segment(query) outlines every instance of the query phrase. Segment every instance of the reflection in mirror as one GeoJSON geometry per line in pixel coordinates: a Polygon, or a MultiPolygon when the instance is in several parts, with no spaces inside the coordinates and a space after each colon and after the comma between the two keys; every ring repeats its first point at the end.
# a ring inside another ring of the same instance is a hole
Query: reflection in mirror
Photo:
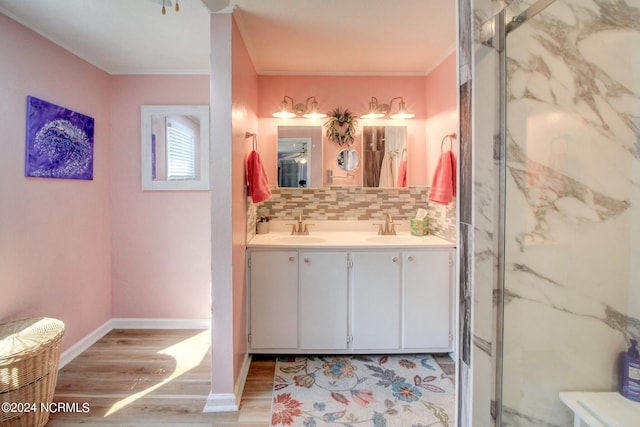
{"type": "Polygon", "coordinates": [[[318,126],[278,126],[277,158],[277,174],[279,187],[322,187],[322,128],[318,126]]]}
{"type": "Polygon", "coordinates": [[[205,190],[209,188],[209,153],[208,149],[209,127],[209,119],[208,106],[142,106],[142,125],[141,129],[142,141],[142,190],[205,190]]]}
{"type": "Polygon", "coordinates": [[[407,187],[407,126],[363,126],[364,171],[363,182],[364,187],[407,187]]]}
{"type": "Polygon", "coordinates": [[[360,161],[358,152],[352,149],[342,149],[338,154],[337,159],[337,163],[340,169],[344,170],[348,172],[354,171],[359,165],[360,161]]]}
{"type": "Polygon", "coordinates": [[[279,138],[278,143],[278,187],[307,187],[311,181],[311,153],[309,149],[311,145],[311,138],[279,138]]]}

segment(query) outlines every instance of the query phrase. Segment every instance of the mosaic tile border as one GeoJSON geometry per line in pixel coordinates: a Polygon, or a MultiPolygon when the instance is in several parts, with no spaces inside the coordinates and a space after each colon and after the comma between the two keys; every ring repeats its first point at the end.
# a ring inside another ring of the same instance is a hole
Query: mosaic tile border
{"type": "Polygon", "coordinates": [[[414,217],[418,208],[427,209],[429,222],[429,232],[451,241],[456,240],[456,205],[455,200],[446,207],[429,201],[427,196],[430,187],[416,187],[385,189],[361,187],[332,186],[320,188],[272,188],[272,198],[255,206],[248,199],[247,219],[248,237],[252,237],[255,232],[255,224],[259,216],[267,216],[275,220],[285,220],[294,218],[300,215],[307,220],[319,221],[324,220],[382,220],[387,212],[397,219],[409,219],[414,217]]]}

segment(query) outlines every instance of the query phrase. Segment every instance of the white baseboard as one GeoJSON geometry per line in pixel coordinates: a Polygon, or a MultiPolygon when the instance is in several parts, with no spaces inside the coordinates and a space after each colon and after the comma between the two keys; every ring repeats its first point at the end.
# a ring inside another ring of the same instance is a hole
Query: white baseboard
{"type": "Polygon", "coordinates": [[[112,318],[110,321],[113,329],[208,329],[211,325],[211,320],[209,319],[159,318],[112,318]]]}
{"type": "Polygon", "coordinates": [[[110,324],[111,320],[109,320],[87,335],[60,354],[59,370],[61,369],[109,332],[112,328],[110,324]]]}
{"type": "Polygon", "coordinates": [[[240,406],[240,401],[243,394],[245,384],[247,379],[252,358],[252,357],[249,353],[245,354],[245,358],[238,377],[237,382],[235,389],[235,393],[238,407],[240,406]]]}
{"type": "Polygon", "coordinates": [[[244,361],[239,374],[235,388],[234,393],[210,393],[207,399],[203,412],[207,413],[212,412],[236,412],[239,410],[241,398],[243,393],[251,362],[251,355],[247,354],[246,353],[244,361]]]}
{"type": "Polygon", "coordinates": [[[60,357],[59,369],[61,369],[83,352],[113,329],[208,329],[211,323],[210,319],[182,319],[160,318],[112,318],[84,337],[62,353],[60,357]]]}
{"type": "Polygon", "coordinates": [[[207,396],[207,401],[203,410],[204,413],[229,412],[237,412],[239,409],[239,407],[235,393],[210,393],[208,397],[207,396]]]}

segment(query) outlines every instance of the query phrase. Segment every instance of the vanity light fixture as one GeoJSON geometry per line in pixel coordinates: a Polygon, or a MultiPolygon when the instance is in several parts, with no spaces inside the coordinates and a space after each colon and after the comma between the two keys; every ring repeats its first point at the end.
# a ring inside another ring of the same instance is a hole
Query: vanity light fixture
{"type": "Polygon", "coordinates": [[[367,119],[375,119],[387,116],[391,112],[392,106],[394,101],[399,100],[397,112],[389,116],[392,119],[409,119],[415,117],[415,114],[408,112],[404,101],[402,97],[395,97],[387,104],[379,104],[378,99],[373,95],[369,103],[369,112],[360,116],[360,118],[367,119]]]}
{"type": "Polygon", "coordinates": [[[285,95],[282,102],[280,111],[273,113],[272,116],[279,118],[291,118],[301,116],[307,118],[323,118],[327,115],[318,111],[318,103],[316,97],[314,96],[309,97],[304,104],[300,103],[296,104],[292,98],[285,95]]]}
{"type": "MultiPolygon", "coordinates": [[[[162,15],[166,15],[166,11],[165,4],[171,7],[172,3],[172,1],[170,0],[162,0],[162,15]]],[[[176,13],[180,11],[179,0],[176,0],[175,9],[176,13]]]]}
{"type": "Polygon", "coordinates": [[[291,97],[285,95],[281,103],[281,107],[280,111],[273,113],[273,117],[282,118],[291,118],[296,117],[296,113],[293,112],[293,108],[294,102],[291,97]],[[288,101],[288,100],[290,100],[290,105],[288,101]]]}
{"type": "Polygon", "coordinates": [[[360,116],[360,118],[367,119],[374,119],[384,117],[388,113],[389,109],[389,104],[379,104],[377,98],[373,95],[369,104],[369,112],[366,114],[360,116]]]}
{"type": "MultiPolygon", "coordinates": [[[[400,99],[398,111],[394,114],[390,115],[391,120],[392,119],[409,119],[415,117],[415,114],[411,113],[406,110],[406,107],[404,101],[402,97],[398,97],[393,99],[400,99]]],[[[391,106],[391,101],[390,104],[391,106]]]]}
{"type": "Polygon", "coordinates": [[[315,119],[320,118],[326,118],[327,115],[318,111],[318,104],[317,100],[315,96],[312,96],[307,99],[305,104],[306,110],[302,117],[315,119]],[[309,107],[309,101],[312,100],[310,108],[309,107]]]}

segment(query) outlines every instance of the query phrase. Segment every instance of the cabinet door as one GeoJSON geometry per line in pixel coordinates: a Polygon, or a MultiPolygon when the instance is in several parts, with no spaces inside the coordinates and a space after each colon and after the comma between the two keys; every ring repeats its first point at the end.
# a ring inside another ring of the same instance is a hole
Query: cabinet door
{"type": "Polygon", "coordinates": [[[298,308],[298,255],[296,251],[252,251],[251,255],[250,268],[250,321],[251,347],[255,349],[297,349],[298,320],[297,316],[298,308]]]}
{"type": "Polygon", "coordinates": [[[451,275],[452,270],[450,262],[453,258],[453,251],[449,249],[439,250],[407,251],[403,253],[404,278],[403,299],[403,348],[408,349],[414,348],[418,349],[423,348],[447,350],[451,348],[450,334],[452,315],[451,289],[452,284],[451,275]]]}
{"type": "Polygon", "coordinates": [[[400,345],[400,295],[401,263],[400,252],[352,252],[353,269],[352,328],[354,350],[362,349],[373,350],[398,349],[400,345]]]}
{"type": "Polygon", "coordinates": [[[346,252],[301,252],[299,266],[299,308],[300,346],[301,350],[343,350],[347,348],[348,325],[347,321],[348,299],[348,269],[347,265],[348,257],[346,252]]]}

